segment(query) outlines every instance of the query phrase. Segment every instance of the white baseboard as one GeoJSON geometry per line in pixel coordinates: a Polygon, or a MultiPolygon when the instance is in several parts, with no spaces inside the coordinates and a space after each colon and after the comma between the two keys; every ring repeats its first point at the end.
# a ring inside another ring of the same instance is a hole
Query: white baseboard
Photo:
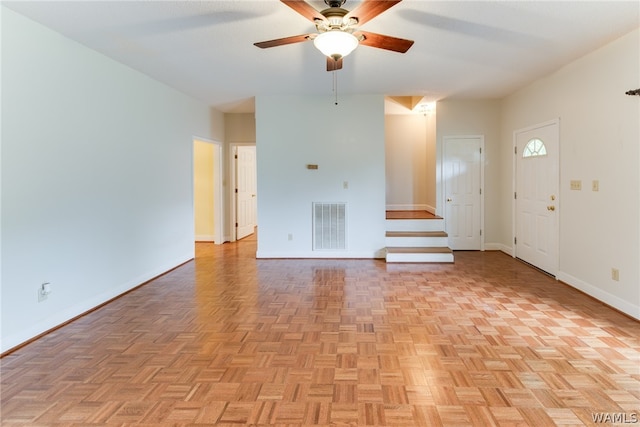
{"type": "Polygon", "coordinates": [[[564,272],[559,272],[556,277],[559,280],[610,306],[640,321],[640,305],[636,305],[630,302],[609,293],[595,286],[583,281],[564,272]]]}
{"type": "Polygon", "coordinates": [[[2,336],[0,344],[0,353],[3,353],[11,349],[21,345],[38,336],[62,325],[70,320],[82,315],[111,300],[177,267],[191,260],[194,256],[193,252],[181,256],[172,262],[137,277],[118,286],[75,305],[67,308],[32,325],[22,330],[18,333],[7,336],[2,336]]]}
{"type": "Polygon", "coordinates": [[[216,240],[214,235],[195,235],[195,241],[202,242],[213,242],[216,240]]]}
{"type": "Polygon", "coordinates": [[[384,249],[383,250],[370,252],[370,251],[359,252],[343,251],[312,251],[302,252],[298,251],[294,252],[280,252],[276,251],[272,252],[268,251],[257,251],[256,258],[269,259],[269,258],[280,259],[371,259],[384,258],[386,253],[384,249]]]}
{"type": "Polygon", "coordinates": [[[510,256],[513,256],[513,251],[512,247],[499,243],[485,243],[485,250],[488,251],[500,251],[505,253],[510,256]]]}

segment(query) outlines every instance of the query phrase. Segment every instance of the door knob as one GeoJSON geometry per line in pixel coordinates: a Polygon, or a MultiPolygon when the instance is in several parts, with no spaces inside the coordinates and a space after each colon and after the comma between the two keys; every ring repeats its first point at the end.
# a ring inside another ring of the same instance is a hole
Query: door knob
{"type": "Polygon", "coordinates": [[[447,198],[447,202],[451,202],[452,200],[452,198],[447,198]]]}
{"type": "Polygon", "coordinates": [[[552,206],[547,206],[547,209],[550,211],[555,211],[555,206],[551,205],[552,206]]]}

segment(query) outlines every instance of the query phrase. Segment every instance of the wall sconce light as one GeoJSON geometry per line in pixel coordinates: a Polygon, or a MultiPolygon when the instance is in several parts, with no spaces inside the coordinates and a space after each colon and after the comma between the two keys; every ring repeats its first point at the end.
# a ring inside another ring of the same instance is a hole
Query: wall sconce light
{"type": "Polygon", "coordinates": [[[436,107],[435,101],[430,103],[422,103],[417,106],[416,111],[424,115],[425,116],[434,112],[436,107]]]}

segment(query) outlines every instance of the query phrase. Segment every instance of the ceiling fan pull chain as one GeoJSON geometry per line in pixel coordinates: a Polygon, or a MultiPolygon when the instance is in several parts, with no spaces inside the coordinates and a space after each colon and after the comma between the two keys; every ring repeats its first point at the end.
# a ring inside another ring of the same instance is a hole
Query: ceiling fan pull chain
{"type": "Polygon", "coordinates": [[[335,104],[337,107],[338,103],[338,85],[337,72],[335,69],[333,72],[333,88],[335,99],[335,104]]]}

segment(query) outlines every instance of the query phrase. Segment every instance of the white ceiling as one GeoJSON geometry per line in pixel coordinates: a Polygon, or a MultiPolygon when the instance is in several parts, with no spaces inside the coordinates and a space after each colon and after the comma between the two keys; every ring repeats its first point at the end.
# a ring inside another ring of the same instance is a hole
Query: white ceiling
{"type": "MultiPolygon", "coordinates": [[[[333,74],[326,71],[324,58],[311,42],[262,49],[252,46],[254,42],[314,32],[313,24],[277,0],[230,0],[226,1],[36,1],[2,2],[7,7],[91,48],[225,112],[252,112],[254,107],[253,96],[267,94],[332,94],[333,74]]],[[[415,40],[413,47],[403,54],[362,46],[344,60],[344,69],[338,72],[338,93],[374,93],[399,96],[424,96],[427,101],[449,98],[494,98],[501,97],[640,26],[640,1],[588,1],[441,1],[405,0],[362,26],[364,30],[415,40]]],[[[347,0],[344,8],[352,10],[360,1],[347,0]]],[[[322,1],[309,1],[318,11],[326,7],[322,1]]]]}

